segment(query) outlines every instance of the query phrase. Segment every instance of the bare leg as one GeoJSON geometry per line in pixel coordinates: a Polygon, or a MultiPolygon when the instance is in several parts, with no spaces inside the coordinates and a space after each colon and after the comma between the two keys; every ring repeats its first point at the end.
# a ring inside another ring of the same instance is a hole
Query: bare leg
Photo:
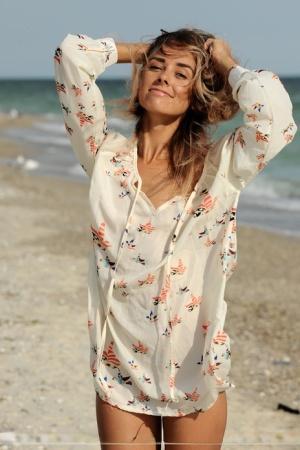
{"type": "Polygon", "coordinates": [[[213,406],[206,411],[193,413],[180,417],[173,417],[167,416],[163,418],[165,450],[220,450],[221,448],[226,426],[227,418],[227,403],[226,392],[222,391],[213,406]],[[194,443],[190,445],[185,443],[194,443]]]}
{"type": "Polygon", "coordinates": [[[99,398],[96,393],[96,412],[99,438],[101,445],[101,449],[106,450],[161,450],[161,433],[161,416],[150,415],[146,414],[130,412],[111,405],[99,398]],[[123,443],[129,443],[126,445],[123,443]]]}

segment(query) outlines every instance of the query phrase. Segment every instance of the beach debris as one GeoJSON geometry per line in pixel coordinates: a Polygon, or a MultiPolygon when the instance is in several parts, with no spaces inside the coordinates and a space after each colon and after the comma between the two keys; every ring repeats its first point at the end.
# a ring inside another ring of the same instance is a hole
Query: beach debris
{"type": "Polygon", "coordinates": [[[280,365],[289,365],[291,362],[291,360],[289,356],[285,355],[283,358],[277,359],[273,359],[272,362],[273,364],[280,365]]]}
{"type": "Polygon", "coordinates": [[[277,410],[283,409],[281,410],[294,414],[300,414],[300,410],[298,409],[292,408],[288,406],[281,403],[278,403],[277,408],[277,410]]]}
{"type": "Polygon", "coordinates": [[[0,444],[7,443],[7,444],[11,443],[15,443],[16,441],[16,436],[14,432],[8,431],[6,432],[1,432],[0,435],[0,444]]]}

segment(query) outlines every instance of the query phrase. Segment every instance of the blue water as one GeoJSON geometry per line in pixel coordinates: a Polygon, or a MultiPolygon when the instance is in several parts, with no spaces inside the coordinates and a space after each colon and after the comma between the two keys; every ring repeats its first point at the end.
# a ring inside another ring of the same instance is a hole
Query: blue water
{"type": "MultiPolygon", "coordinates": [[[[0,131],[0,136],[11,138],[27,144],[34,150],[34,163],[31,174],[51,174],[87,182],[87,177],[75,159],[64,127],[62,114],[55,89],[55,83],[53,79],[47,80],[0,80],[0,113],[13,115],[17,114],[22,115],[31,114],[37,118],[32,128],[11,128],[0,131]]],[[[282,150],[268,165],[247,187],[241,194],[237,216],[239,223],[244,223],[282,233],[300,236],[300,132],[299,130],[293,141],[282,150]]],[[[113,100],[129,96],[128,80],[97,80],[105,101],[109,119],[108,126],[128,136],[133,131],[134,123],[119,117],[113,107],[113,100]]],[[[293,115],[300,131],[300,78],[286,78],[280,77],[291,98],[293,105],[293,115]]],[[[216,139],[242,123],[241,111],[233,120],[220,124],[214,135],[216,139]]],[[[7,164],[21,163],[15,160],[0,158],[0,162],[7,164]]]]}

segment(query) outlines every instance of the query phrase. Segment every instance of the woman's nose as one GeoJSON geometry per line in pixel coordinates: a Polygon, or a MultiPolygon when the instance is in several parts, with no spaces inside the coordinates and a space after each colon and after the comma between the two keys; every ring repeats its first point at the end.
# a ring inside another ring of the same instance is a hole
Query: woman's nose
{"type": "Polygon", "coordinates": [[[162,81],[164,83],[169,84],[169,77],[167,73],[165,72],[167,71],[161,71],[159,77],[158,76],[159,81],[162,81]]]}

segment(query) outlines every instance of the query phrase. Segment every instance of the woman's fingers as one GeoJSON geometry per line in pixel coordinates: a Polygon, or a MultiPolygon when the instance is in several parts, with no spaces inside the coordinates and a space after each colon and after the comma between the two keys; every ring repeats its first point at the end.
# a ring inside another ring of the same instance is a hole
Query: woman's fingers
{"type": "Polygon", "coordinates": [[[209,38],[209,40],[208,38],[204,44],[204,49],[211,54],[213,50],[214,44],[215,39],[209,38]]]}
{"type": "Polygon", "coordinates": [[[212,55],[217,58],[221,58],[223,57],[231,54],[231,49],[228,43],[223,39],[219,38],[214,39],[208,38],[204,45],[205,50],[207,51],[212,55]]]}
{"type": "Polygon", "coordinates": [[[217,38],[210,38],[205,41],[204,45],[204,49],[209,53],[209,57],[213,63],[214,67],[215,67],[216,71],[221,73],[225,72],[230,64],[236,63],[231,50],[229,43],[225,40],[221,38],[215,37],[217,38]]]}
{"type": "Polygon", "coordinates": [[[209,38],[205,41],[204,46],[205,50],[209,50],[208,49],[210,46],[212,42],[212,40],[213,39],[209,38]]]}

